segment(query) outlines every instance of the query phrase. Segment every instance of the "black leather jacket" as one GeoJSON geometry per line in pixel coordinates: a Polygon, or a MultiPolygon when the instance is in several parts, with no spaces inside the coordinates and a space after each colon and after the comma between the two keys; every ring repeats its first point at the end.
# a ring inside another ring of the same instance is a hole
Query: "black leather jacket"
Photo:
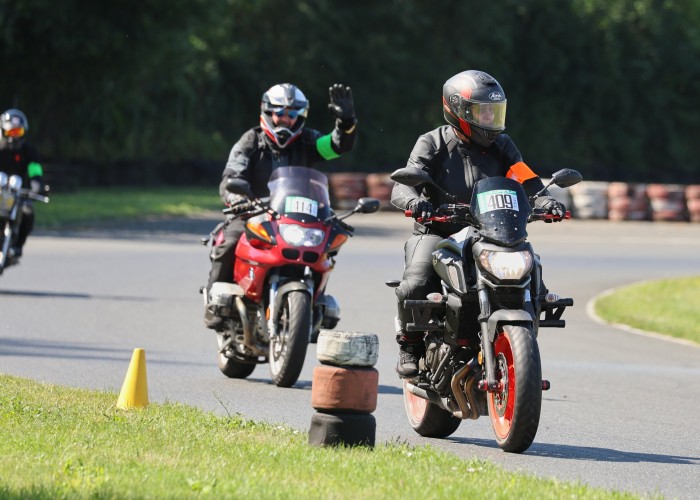
{"type": "Polygon", "coordinates": [[[8,175],[20,175],[23,179],[23,186],[30,189],[30,180],[34,180],[36,185],[43,185],[43,169],[40,163],[40,157],[35,147],[28,142],[24,142],[18,149],[0,148],[0,171],[4,172],[8,175]]]}
{"type": "Polygon", "coordinates": [[[222,200],[226,202],[228,194],[225,188],[228,178],[239,178],[247,180],[255,197],[263,197],[269,195],[268,183],[273,169],[282,166],[299,166],[312,167],[318,162],[335,158],[352,149],[355,138],[355,126],[351,129],[350,133],[342,131],[337,125],[330,134],[324,136],[317,130],[304,128],[300,137],[283,149],[273,146],[260,126],[247,130],[233,147],[222,175],[219,191],[222,200]]]}
{"type": "MultiPolygon", "coordinates": [[[[484,148],[472,143],[463,143],[456,135],[452,127],[445,125],[420,136],[410,155],[407,165],[419,168],[428,172],[435,183],[449,193],[456,196],[458,202],[470,203],[474,184],[481,179],[497,176],[509,176],[512,166],[523,161],[521,154],[510,137],[501,133],[489,148],[484,148]]],[[[392,191],[391,204],[404,211],[410,202],[420,197],[428,200],[436,208],[441,205],[452,202],[430,186],[411,187],[396,183],[392,191]]],[[[442,223],[433,223],[427,228],[416,223],[416,230],[420,232],[429,232],[446,237],[462,228],[454,224],[442,223]]],[[[540,178],[534,175],[522,183],[527,195],[531,196],[544,187],[540,178]]]]}

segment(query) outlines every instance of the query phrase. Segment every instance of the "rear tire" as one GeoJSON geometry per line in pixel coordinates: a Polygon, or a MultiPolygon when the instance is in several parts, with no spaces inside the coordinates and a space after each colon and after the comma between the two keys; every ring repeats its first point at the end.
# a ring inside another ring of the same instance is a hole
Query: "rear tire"
{"type": "Polygon", "coordinates": [[[521,453],[528,449],[534,440],[539,424],[542,396],[542,381],[540,355],[534,334],[530,329],[518,326],[506,325],[496,335],[494,343],[494,355],[496,363],[496,378],[501,384],[501,391],[487,394],[487,407],[498,446],[506,452],[521,453]]]}
{"type": "Polygon", "coordinates": [[[419,434],[424,437],[441,438],[447,437],[454,433],[460,425],[462,420],[454,416],[449,412],[439,407],[435,404],[419,397],[411,393],[406,387],[407,382],[405,379],[403,392],[404,398],[404,407],[411,427],[419,434]]]}
{"type": "Polygon", "coordinates": [[[310,332],[312,319],[311,300],[307,292],[299,290],[293,290],[286,294],[282,303],[279,320],[277,322],[277,335],[270,339],[270,351],[269,356],[270,370],[273,383],[279,387],[290,387],[297,381],[302,369],[310,336],[310,332]]]}

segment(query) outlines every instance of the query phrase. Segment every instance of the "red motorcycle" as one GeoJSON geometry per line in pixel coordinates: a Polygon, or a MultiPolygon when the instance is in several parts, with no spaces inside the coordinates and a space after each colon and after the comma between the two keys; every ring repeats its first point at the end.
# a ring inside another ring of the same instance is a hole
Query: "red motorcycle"
{"type": "MultiPolygon", "coordinates": [[[[233,283],[216,282],[212,285],[208,299],[225,321],[226,328],[217,334],[219,351],[218,364],[222,373],[231,378],[245,378],[251,374],[257,364],[269,362],[272,381],[276,386],[289,387],[296,382],[302,369],[308,344],[315,341],[320,328],[334,328],[339,319],[339,308],[332,296],[324,294],[338,251],[355,230],[342,220],[356,213],[374,213],[380,208],[379,199],[361,198],[353,210],[339,217],[331,209],[327,177],[319,171],[304,167],[291,166],[275,169],[269,181],[270,197],[255,199],[246,181],[231,178],[226,188],[231,192],[245,196],[250,200],[223,210],[228,217],[246,219],[245,232],[236,246],[233,283]]],[[[215,235],[213,245],[218,244],[215,235]]]]}

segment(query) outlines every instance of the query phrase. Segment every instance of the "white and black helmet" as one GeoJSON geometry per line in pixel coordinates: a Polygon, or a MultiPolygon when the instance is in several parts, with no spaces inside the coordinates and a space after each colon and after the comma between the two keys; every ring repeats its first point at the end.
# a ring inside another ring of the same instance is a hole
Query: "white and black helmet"
{"type": "Polygon", "coordinates": [[[443,113],[446,121],[470,140],[483,147],[489,147],[505,128],[506,105],[507,101],[503,90],[498,82],[491,76],[485,72],[474,70],[469,70],[457,74],[447,80],[443,86],[443,113]]]}
{"type": "Polygon", "coordinates": [[[293,84],[285,83],[272,86],[262,95],[260,122],[262,128],[268,137],[280,148],[286,147],[300,136],[308,114],[309,103],[303,92],[293,84]],[[285,109],[290,118],[298,118],[293,126],[289,128],[274,125],[272,118],[272,113],[284,113],[285,109]]]}
{"type": "Polygon", "coordinates": [[[23,112],[17,109],[9,109],[0,114],[0,127],[1,131],[0,144],[3,148],[15,149],[20,147],[25,140],[25,136],[29,128],[28,120],[23,112]]]}

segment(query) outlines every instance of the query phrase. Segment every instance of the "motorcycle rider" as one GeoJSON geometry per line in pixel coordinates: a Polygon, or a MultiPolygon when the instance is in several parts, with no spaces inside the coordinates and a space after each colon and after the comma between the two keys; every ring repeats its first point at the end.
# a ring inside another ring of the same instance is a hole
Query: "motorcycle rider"
{"type": "MultiPolygon", "coordinates": [[[[331,133],[324,135],[316,130],[304,127],[309,108],[309,102],[302,91],[290,82],[272,86],[262,96],[261,102],[260,125],[245,132],[233,147],[223,172],[219,190],[220,197],[228,207],[246,202],[244,197],[226,191],[227,181],[231,178],[243,179],[248,182],[255,197],[269,196],[268,181],[273,169],[283,166],[300,166],[313,167],[317,162],[334,159],[353,148],[357,124],[351,87],[336,83],[329,88],[330,102],[327,107],[335,117],[335,127],[331,133]]],[[[233,282],[235,248],[245,228],[245,222],[240,219],[223,221],[213,232],[217,243],[212,249],[210,256],[212,266],[206,290],[207,297],[213,282],[233,282]]],[[[223,326],[222,321],[210,308],[206,306],[204,323],[207,327],[215,330],[223,326]]]]}
{"type": "MultiPolygon", "coordinates": [[[[506,100],[505,94],[499,83],[491,76],[483,71],[469,70],[456,74],[443,84],[443,113],[447,124],[420,136],[409,157],[407,166],[417,167],[429,173],[438,186],[456,196],[458,202],[470,203],[474,184],[480,179],[497,176],[504,176],[520,182],[528,195],[533,195],[544,187],[542,181],[523,161],[521,154],[512,139],[503,132],[505,128],[506,100]]],[[[401,378],[412,377],[418,374],[418,362],[424,351],[423,332],[407,332],[404,325],[413,321],[412,312],[403,306],[405,299],[425,299],[429,293],[441,291],[440,280],[432,266],[432,254],[438,242],[461,229],[459,225],[448,223],[419,224],[416,220],[412,236],[405,243],[405,267],[401,282],[395,291],[398,301],[398,315],[396,319],[396,339],[400,347],[400,355],[396,370],[401,378]]],[[[411,210],[414,218],[425,218],[438,213],[441,205],[454,202],[429,186],[411,187],[396,183],[392,191],[391,203],[401,210],[411,210]]],[[[535,201],[535,206],[558,216],[564,216],[566,208],[546,192],[535,201]]]]}
{"type": "MultiPolygon", "coordinates": [[[[45,191],[45,186],[43,180],[43,170],[37,149],[25,139],[29,128],[29,124],[26,115],[18,109],[9,109],[0,114],[0,127],[2,135],[0,139],[0,171],[5,172],[8,176],[15,175],[22,176],[23,186],[28,187],[35,193],[41,193],[45,191]]],[[[16,259],[22,255],[22,248],[33,228],[35,217],[32,202],[27,202],[23,206],[18,238],[12,250],[16,259]]]]}

